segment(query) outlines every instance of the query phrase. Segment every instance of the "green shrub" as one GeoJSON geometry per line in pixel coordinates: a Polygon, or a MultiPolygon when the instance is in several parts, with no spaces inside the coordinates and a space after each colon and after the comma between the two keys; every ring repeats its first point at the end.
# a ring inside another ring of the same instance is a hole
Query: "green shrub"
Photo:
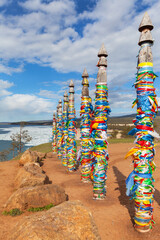
{"type": "Polygon", "coordinates": [[[22,214],[23,213],[20,209],[16,208],[14,209],[13,209],[9,211],[3,211],[2,214],[6,216],[8,215],[13,216],[17,216],[22,214]]]}
{"type": "Polygon", "coordinates": [[[43,207],[38,207],[36,208],[32,207],[27,210],[30,212],[36,212],[45,210],[49,210],[51,208],[55,206],[51,203],[52,204],[47,205],[43,207]]]}

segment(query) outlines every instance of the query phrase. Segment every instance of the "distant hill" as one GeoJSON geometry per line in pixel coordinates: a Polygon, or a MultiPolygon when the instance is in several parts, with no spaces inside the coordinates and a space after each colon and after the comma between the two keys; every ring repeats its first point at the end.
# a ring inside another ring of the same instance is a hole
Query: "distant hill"
{"type": "Polygon", "coordinates": [[[17,122],[7,123],[10,125],[21,125],[21,124],[25,126],[29,126],[29,125],[33,126],[38,125],[52,125],[53,121],[51,120],[38,120],[36,121],[25,121],[17,122]]]}
{"type": "MultiPolygon", "coordinates": [[[[112,117],[109,116],[108,121],[109,124],[129,124],[133,123],[132,121],[136,116],[136,114],[131,114],[129,115],[128,115],[112,117]]],[[[52,125],[52,120],[38,120],[36,121],[29,121],[13,122],[6,122],[0,123],[0,125],[19,125],[23,124],[27,126],[32,125],[30,126],[38,125],[42,125],[46,126],[48,125],[52,125]]],[[[157,122],[157,125],[160,120],[160,112],[159,112],[156,119],[155,120],[156,124],[157,122]]],[[[80,122],[81,118],[77,118],[77,127],[80,127],[80,122]]]]}

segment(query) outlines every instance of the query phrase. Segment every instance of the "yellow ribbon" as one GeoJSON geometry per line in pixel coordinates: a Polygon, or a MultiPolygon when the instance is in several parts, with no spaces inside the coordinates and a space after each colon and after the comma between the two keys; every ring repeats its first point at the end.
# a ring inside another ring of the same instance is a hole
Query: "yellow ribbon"
{"type": "Polygon", "coordinates": [[[142,67],[147,66],[153,67],[153,63],[151,62],[143,62],[145,63],[140,63],[139,62],[138,67],[142,67]]]}

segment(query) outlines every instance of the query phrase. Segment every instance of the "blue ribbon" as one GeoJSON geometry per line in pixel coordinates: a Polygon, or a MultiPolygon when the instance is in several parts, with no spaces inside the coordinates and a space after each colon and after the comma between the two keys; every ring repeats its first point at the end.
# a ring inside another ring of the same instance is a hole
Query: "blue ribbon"
{"type": "Polygon", "coordinates": [[[134,185],[134,176],[137,175],[138,177],[145,178],[152,178],[152,176],[149,172],[148,174],[142,173],[137,173],[137,172],[133,170],[130,174],[126,180],[126,189],[127,187],[126,194],[128,196],[132,196],[137,189],[139,185],[140,184],[136,183],[134,185]]]}

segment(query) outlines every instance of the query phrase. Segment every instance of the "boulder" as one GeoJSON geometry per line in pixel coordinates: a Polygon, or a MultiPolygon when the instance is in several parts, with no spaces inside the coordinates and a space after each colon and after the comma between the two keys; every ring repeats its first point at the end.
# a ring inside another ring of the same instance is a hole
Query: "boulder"
{"type": "Polygon", "coordinates": [[[34,151],[38,156],[39,157],[39,161],[42,161],[45,157],[46,159],[46,153],[45,153],[34,151]]]}
{"type": "Polygon", "coordinates": [[[16,176],[14,184],[16,189],[18,188],[36,186],[43,185],[48,182],[48,177],[44,174],[41,168],[38,163],[37,163],[31,162],[33,163],[27,163],[21,168],[19,170],[16,176]]]}
{"type": "Polygon", "coordinates": [[[46,154],[46,158],[53,158],[53,152],[49,152],[46,154]]]}
{"type": "Polygon", "coordinates": [[[47,205],[51,203],[54,205],[57,205],[67,200],[68,196],[66,195],[64,190],[62,187],[55,185],[51,184],[47,184],[47,185],[38,186],[34,187],[27,187],[21,188],[14,192],[8,200],[4,206],[5,210],[10,211],[11,209],[18,208],[21,210],[25,210],[31,207],[42,207],[47,205]]]}
{"type": "Polygon", "coordinates": [[[21,157],[19,161],[19,165],[22,166],[26,164],[26,163],[33,162],[39,162],[39,158],[36,152],[31,151],[27,150],[26,150],[21,157]]]}
{"type": "Polygon", "coordinates": [[[20,222],[19,221],[11,231],[9,236],[9,240],[54,240],[52,239],[59,240],[99,240],[101,239],[98,233],[98,230],[95,224],[92,216],[88,209],[79,201],[68,201],[50,209],[50,210],[44,212],[40,212],[23,218],[20,222]]]}

